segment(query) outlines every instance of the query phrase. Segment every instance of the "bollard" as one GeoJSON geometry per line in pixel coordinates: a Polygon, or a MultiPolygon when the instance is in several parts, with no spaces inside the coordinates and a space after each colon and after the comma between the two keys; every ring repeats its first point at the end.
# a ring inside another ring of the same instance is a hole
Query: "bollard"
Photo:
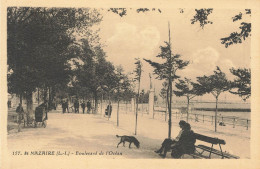
{"type": "Polygon", "coordinates": [[[248,131],[249,124],[249,120],[247,118],[247,129],[248,131]]]}
{"type": "Polygon", "coordinates": [[[235,128],[235,117],[233,120],[233,128],[235,128]]]}
{"type": "Polygon", "coordinates": [[[213,123],[213,115],[212,117],[212,125],[213,123]]]}

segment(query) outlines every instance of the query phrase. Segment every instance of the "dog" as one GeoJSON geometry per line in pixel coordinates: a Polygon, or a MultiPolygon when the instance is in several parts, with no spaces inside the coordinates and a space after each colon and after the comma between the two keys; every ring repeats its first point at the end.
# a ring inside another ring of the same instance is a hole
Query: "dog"
{"type": "Polygon", "coordinates": [[[124,147],[125,146],[125,142],[129,142],[129,148],[131,148],[131,144],[134,143],[134,144],[138,149],[140,147],[140,143],[139,142],[135,137],[131,136],[125,136],[127,135],[120,136],[116,135],[116,137],[120,137],[121,138],[119,143],[118,142],[117,149],[120,143],[121,144],[122,142],[124,147]]]}

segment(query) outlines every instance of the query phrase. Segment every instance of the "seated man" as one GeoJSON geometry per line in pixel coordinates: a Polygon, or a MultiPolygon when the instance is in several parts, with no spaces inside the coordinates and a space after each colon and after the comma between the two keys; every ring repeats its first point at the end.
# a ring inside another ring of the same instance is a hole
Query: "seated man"
{"type": "Polygon", "coordinates": [[[194,152],[195,148],[194,144],[196,139],[194,139],[193,132],[190,127],[189,123],[184,122],[186,121],[181,120],[179,123],[180,127],[182,130],[180,131],[178,136],[173,140],[169,139],[165,139],[163,143],[162,142],[162,147],[155,153],[161,153],[159,154],[164,158],[166,157],[166,153],[171,149],[172,149],[172,153],[171,154],[173,158],[180,158],[183,154],[187,153],[189,154],[194,152]],[[162,153],[163,151],[163,154],[161,154],[162,153]]]}
{"type": "Polygon", "coordinates": [[[185,121],[181,120],[179,123],[179,125],[181,129],[177,137],[174,139],[173,140],[169,139],[170,138],[164,140],[160,149],[154,152],[158,153],[161,153],[159,154],[159,155],[163,157],[166,157],[166,153],[171,149],[171,145],[174,143],[178,142],[181,136],[183,131],[184,131],[184,127],[186,123],[185,121]],[[161,154],[162,153],[163,151],[163,154],[161,154]]]}
{"type": "Polygon", "coordinates": [[[172,151],[171,156],[174,158],[179,158],[184,154],[189,154],[194,153],[195,149],[195,144],[196,140],[194,136],[194,132],[192,131],[189,123],[186,123],[184,126],[183,131],[179,140],[179,141],[172,145],[172,151]]]}

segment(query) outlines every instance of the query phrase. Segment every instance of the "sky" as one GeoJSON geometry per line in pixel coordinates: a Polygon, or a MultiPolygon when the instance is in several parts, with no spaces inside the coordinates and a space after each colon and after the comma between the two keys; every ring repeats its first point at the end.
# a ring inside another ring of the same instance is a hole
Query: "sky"
{"type": "MultiPolygon", "coordinates": [[[[128,9],[127,16],[122,17],[106,10],[102,10],[103,19],[101,23],[97,26],[100,30],[99,34],[101,41],[105,46],[104,49],[107,55],[107,59],[116,65],[121,65],[126,72],[132,72],[135,67],[134,62],[137,57],[149,59],[160,62],[160,59],[155,57],[160,53],[159,47],[169,40],[168,22],[170,25],[170,32],[173,54],[180,54],[182,59],[190,61],[190,64],[183,70],[176,73],[183,78],[186,77],[195,81],[197,76],[210,75],[218,65],[221,70],[227,74],[228,79],[232,80],[235,77],[228,71],[232,67],[237,68],[241,67],[250,68],[250,47],[251,39],[249,38],[241,44],[233,45],[227,48],[221,43],[220,38],[226,37],[232,32],[239,30],[240,21],[236,22],[232,22],[232,17],[236,15],[240,12],[245,13],[243,9],[239,10],[221,9],[214,9],[212,14],[207,18],[214,23],[206,25],[203,30],[199,25],[199,23],[191,24],[191,20],[195,13],[195,9],[184,9],[184,13],[180,13],[178,9],[161,9],[163,13],[155,12],[137,13],[133,10],[128,9]]],[[[149,73],[153,73],[153,68],[143,60],[143,73],[141,81],[141,89],[149,90],[149,73]]],[[[242,100],[237,96],[227,93],[220,95],[220,100],[242,100]]],[[[162,86],[160,81],[155,79],[156,75],[152,75],[153,83],[157,96],[162,86]]],[[[201,99],[206,100],[214,100],[214,96],[206,95],[201,99]]],[[[245,16],[242,21],[250,21],[250,16],[245,16]]]]}

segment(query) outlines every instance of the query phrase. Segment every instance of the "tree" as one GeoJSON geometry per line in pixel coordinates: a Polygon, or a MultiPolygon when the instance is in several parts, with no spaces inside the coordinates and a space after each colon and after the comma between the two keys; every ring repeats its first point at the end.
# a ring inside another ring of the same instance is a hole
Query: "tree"
{"type": "Polygon", "coordinates": [[[236,76],[236,77],[232,83],[231,84],[231,88],[233,88],[229,91],[230,93],[238,95],[245,101],[251,96],[251,69],[244,68],[240,68],[236,69],[235,68],[231,68],[230,71],[232,74],[236,76]],[[233,91],[231,90],[234,89],[233,91]]]}
{"type": "Polygon", "coordinates": [[[154,74],[158,75],[157,76],[157,79],[163,80],[167,80],[169,85],[168,84],[167,93],[167,101],[169,116],[169,123],[168,138],[171,138],[171,125],[172,127],[171,117],[172,93],[172,85],[174,81],[174,80],[179,78],[180,77],[176,74],[178,70],[184,69],[189,63],[189,61],[184,61],[180,59],[181,55],[177,54],[174,55],[171,50],[171,49],[170,28],[169,31],[169,42],[165,42],[165,46],[160,46],[161,52],[156,57],[162,58],[165,61],[162,63],[158,63],[147,59],[143,59],[147,62],[153,67],[154,67],[154,74]]]}
{"type": "Polygon", "coordinates": [[[140,58],[136,58],[135,60],[137,61],[135,63],[136,67],[134,71],[135,75],[135,79],[138,83],[138,86],[136,100],[136,116],[135,131],[135,135],[137,135],[137,128],[138,112],[138,108],[140,93],[140,86],[142,71],[142,61],[141,63],[140,58]]]}
{"type": "Polygon", "coordinates": [[[114,70],[114,66],[109,62],[105,59],[106,55],[102,48],[99,45],[95,46],[91,45],[88,39],[82,39],[81,42],[80,50],[79,55],[80,62],[75,62],[76,68],[77,66],[76,73],[76,79],[77,83],[79,83],[80,88],[86,88],[85,92],[90,92],[93,96],[95,103],[95,112],[97,111],[98,103],[98,95],[101,91],[100,92],[100,88],[105,91],[110,92],[115,89],[116,85],[116,76],[114,70]]]}
{"type": "Polygon", "coordinates": [[[226,74],[220,70],[221,69],[217,66],[216,70],[214,70],[214,74],[209,76],[197,77],[197,82],[199,83],[194,83],[194,87],[196,91],[200,94],[206,93],[210,93],[214,96],[216,100],[215,119],[215,133],[217,130],[217,123],[218,103],[218,99],[221,93],[226,92],[224,91],[229,91],[231,86],[230,85],[230,81],[226,79],[226,74]]]}
{"type": "Polygon", "coordinates": [[[69,80],[70,65],[69,60],[75,57],[73,49],[73,45],[75,41],[74,33],[79,33],[86,32],[89,27],[100,21],[100,17],[98,16],[96,11],[92,13],[89,9],[61,8],[38,8],[30,7],[26,8],[22,7],[9,7],[7,10],[7,43],[8,47],[7,51],[8,59],[8,65],[9,79],[8,86],[11,93],[22,95],[26,94],[27,102],[27,110],[32,116],[32,93],[37,88],[43,88],[45,101],[47,98],[47,90],[49,90],[49,102],[54,96],[56,85],[60,86],[66,84],[69,80]]]}
{"type": "Polygon", "coordinates": [[[128,78],[124,73],[123,75],[123,71],[122,67],[117,67],[115,74],[116,76],[116,88],[117,104],[118,102],[117,109],[117,126],[119,126],[119,105],[120,101],[123,97],[124,94],[128,91],[130,86],[130,82],[128,78]]]}
{"type": "Polygon", "coordinates": [[[178,90],[174,91],[174,94],[179,97],[184,96],[186,96],[187,100],[187,121],[188,123],[189,115],[189,108],[190,100],[192,99],[199,94],[195,89],[194,90],[193,84],[190,79],[186,78],[183,79],[185,80],[179,79],[178,83],[175,84],[175,85],[178,90]]]}

